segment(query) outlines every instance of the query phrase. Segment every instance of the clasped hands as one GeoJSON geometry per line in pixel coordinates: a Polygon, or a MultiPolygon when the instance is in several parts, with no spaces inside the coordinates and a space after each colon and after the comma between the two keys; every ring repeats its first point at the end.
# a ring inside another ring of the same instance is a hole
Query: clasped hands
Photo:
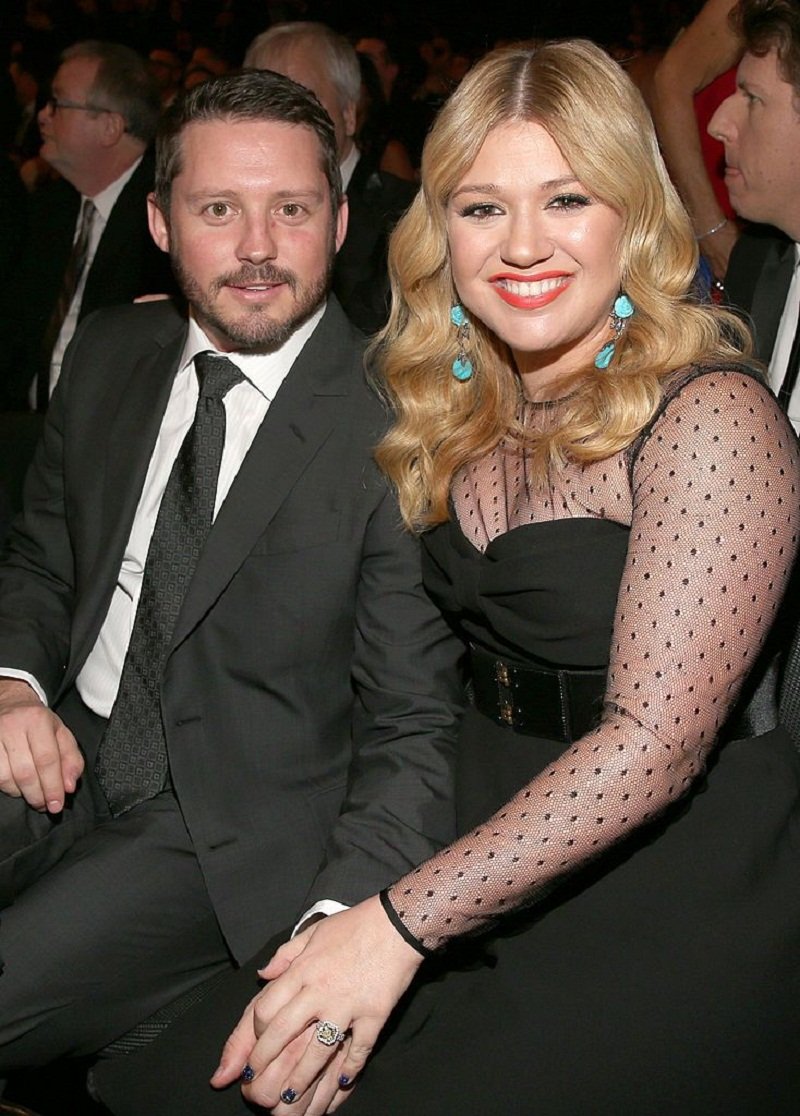
{"type": "Polygon", "coordinates": [[[351,908],[318,921],[279,949],[259,975],[271,982],[253,998],[223,1049],[220,1065],[210,1082],[220,1088],[242,1078],[242,1091],[247,1100],[271,1110],[277,1116],[317,1116],[337,1110],[366,1062],[391,1011],[410,984],[422,961],[421,955],[403,940],[389,921],[377,897],[373,897],[351,908]],[[328,1046],[316,1038],[316,1023],[328,1020],[348,1035],[343,1042],[328,1046]]]}

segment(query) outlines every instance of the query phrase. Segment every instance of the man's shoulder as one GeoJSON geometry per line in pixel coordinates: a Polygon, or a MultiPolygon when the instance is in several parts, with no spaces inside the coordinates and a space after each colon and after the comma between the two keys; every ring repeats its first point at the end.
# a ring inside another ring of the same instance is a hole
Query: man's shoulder
{"type": "Polygon", "coordinates": [[[785,271],[786,289],[792,276],[794,242],[778,229],[768,225],[750,225],[745,228],[733,248],[725,278],[727,297],[732,305],[741,309],[750,310],[759,281],[766,268],[771,272],[781,268],[785,271]]]}
{"type": "Polygon", "coordinates": [[[39,225],[49,225],[62,220],[65,215],[73,222],[80,208],[81,198],[77,189],[64,178],[59,178],[44,183],[29,195],[29,202],[32,231],[39,225]]]}
{"type": "Polygon", "coordinates": [[[361,361],[368,342],[368,336],[354,324],[345,312],[340,301],[334,294],[329,293],[325,311],[319,324],[311,336],[309,344],[312,349],[340,362],[350,360],[361,361]]]}
{"type": "Polygon", "coordinates": [[[346,192],[351,202],[355,199],[369,205],[379,205],[383,208],[404,209],[410,204],[415,195],[417,186],[388,172],[380,170],[374,162],[361,160],[356,167],[350,184],[346,192]]]}
{"type": "Polygon", "coordinates": [[[125,346],[127,351],[133,357],[143,350],[154,347],[160,347],[171,342],[186,329],[187,320],[185,314],[172,299],[161,299],[147,302],[120,304],[95,310],[82,321],[76,333],[74,343],[84,346],[105,345],[112,343],[125,346]]]}
{"type": "Polygon", "coordinates": [[[376,386],[377,380],[369,364],[367,348],[369,340],[366,334],[353,324],[334,295],[330,295],[325,314],[310,340],[303,358],[313,363],[334,390],[352,396],[355,406],[367,422],[381,426],[385,425],[386,407],[376,386]]]}
{"type": "Polygon", "coordinates": [[[142,195],[146,197],[153,189],[155,172],[155,163],[152,149],[147,149],[143,154],[139,162],[123,187],[120,193],[120,197],[126,197],[142,195]]]}
{"type": "Polygon", "coordinates": [[[741,272],[748,271],[761,267],[766,259],[772,256],[780,256],[791,250],[793,243],[788,236],[773,226],[752,224],[745,227],[735,244],[731,254],[726,281],[729,282],[741,272]]]}

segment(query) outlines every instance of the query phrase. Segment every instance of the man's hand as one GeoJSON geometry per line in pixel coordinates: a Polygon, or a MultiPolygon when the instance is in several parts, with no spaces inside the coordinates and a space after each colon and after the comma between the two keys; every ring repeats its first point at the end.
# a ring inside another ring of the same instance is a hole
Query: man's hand
{"type": "Polygon", "coordinates": [[[376,896],[348,910],[324,918],[280,948],[260,975],[272,982],[254,997],[226,1044],[220,1064],[210,1083],[218,1088],[230,1084],[245,1071],[243,1089],[246,1100],[270,1109],[277,1116],[292,1116],[293,1112],[316,1116],[339,1107],[366,1061],[387,1018],[411,982],[422,961],[422,956],[403,940],[390,923],[376,896]],[[343,1043],[327,1046],[316,1038],[316,1023],[320,1020],[330,1021],[348,1035],[343,1043]]]}
{"type": "Polygon", "coordinates": [[[40,811],[59,813],[63,808],[66,794],[73,793],[84,768],[84,760],[73,735],[61,721],[39,698],[27,682],[15,679],[0,679],[0,792],[16,797],[23,797],[30,806],[40,811]]]}

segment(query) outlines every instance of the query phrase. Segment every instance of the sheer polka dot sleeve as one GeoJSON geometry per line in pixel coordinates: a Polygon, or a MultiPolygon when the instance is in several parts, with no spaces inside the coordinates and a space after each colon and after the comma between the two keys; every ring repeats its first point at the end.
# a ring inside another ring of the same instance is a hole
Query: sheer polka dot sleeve
{"type": "MultiPolygon", "coordinates": [[[[631,532],[627,560],[618,597],[604,712],[600,726],[574,744],[482,825],[397,882],[387,896],[403,926],[427,949],[438,949],[454,936],[477,931],[504,912],[533,902],[563,877],[653,819],[686,791],[698,775],[773,621],[793,563],[797,542],[799,473],[796,440],[770,392],[752,376],[731,369],[708,371],[688,381],[667,401],[628,459],[629,469],[604,469],[629,488],[631,532]]],[[[575,495],[575,473],[563,481],[575,495]]],[[[584,469],[586,486],[594,480],[584,469]]],[[[582,507],[592,503],[588,490],[582,507]]]]}

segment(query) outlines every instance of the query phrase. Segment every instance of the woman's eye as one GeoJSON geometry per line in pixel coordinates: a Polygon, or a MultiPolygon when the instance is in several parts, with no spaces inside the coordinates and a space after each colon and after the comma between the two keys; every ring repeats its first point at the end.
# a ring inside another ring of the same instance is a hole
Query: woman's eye
{"type": "Polygon", "coordinates": [[[591,204],[591,199],[585,195],[574,193],[562,194],[555,197],[548,203],[548,208],[556,209],[569,210],[580,209],[591,204]]]}
{"type": "Polygon", "coordinates": [[[492,203],[476,203],[464,207],[460,212],[461,217],[474,217],[480,219],[495,216],[501,212],[500,208],[496,205],[492,203]]]}

